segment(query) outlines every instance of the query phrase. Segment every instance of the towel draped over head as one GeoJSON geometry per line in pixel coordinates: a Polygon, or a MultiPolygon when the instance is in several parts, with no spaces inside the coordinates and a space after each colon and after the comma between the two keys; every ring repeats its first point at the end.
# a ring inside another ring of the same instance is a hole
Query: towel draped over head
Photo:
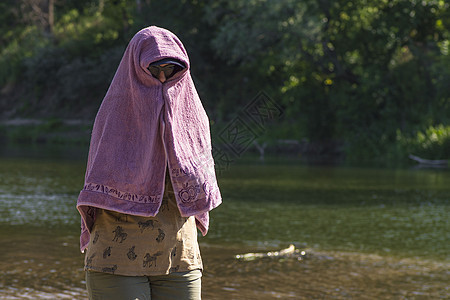
{"type": "Polygon", "coordinates": [[[166,170],[169,171],[178,207],[182,216],[195,216],[197,225],[204,236],[207,232],[209,223],[209,211],[221,204],[221,197],[216,178],[211,150],[211,142],[208,118],[195,88],[190,72],[190,65],[187,53],[181,41],[170,31],[152,26],[141,30],[131,40],[124,54],[109,88],[98,111],[93,128],[85,177],[85,184],[78,197],[77,206],[82,218],[81,227],[80,247],[83,252],[89,242],[90,234],[96,215],[96,208],[111,210],[127,214],[143,216],[154,216],[158,213],[162,200],[166,170]],[[166,58],[176,59],[184,64],[185,68],[163,83],[152,76],[148,68],[151,63],[166,58]]]}

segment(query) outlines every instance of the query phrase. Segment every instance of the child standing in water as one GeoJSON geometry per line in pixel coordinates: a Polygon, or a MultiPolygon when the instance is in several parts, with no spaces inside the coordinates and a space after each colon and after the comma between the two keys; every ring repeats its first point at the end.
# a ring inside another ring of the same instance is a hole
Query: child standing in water
{"type": "Polygon", "coordinates": [[[168,30],[152,26],[141,30],[130,41],[96,117],[92,134],[84,186],[78,198],[77,207],[82,217],[81,250],[86,250],[85,263],[87,288],[90,299],[201,299],[201,279],[203,267],[197,240],[197,228],[205,235],[208,230],[210,211],[222,202],[214,170],[208,118],[204,110],[191,77],[188,55],[181,41],[168,30]]]}

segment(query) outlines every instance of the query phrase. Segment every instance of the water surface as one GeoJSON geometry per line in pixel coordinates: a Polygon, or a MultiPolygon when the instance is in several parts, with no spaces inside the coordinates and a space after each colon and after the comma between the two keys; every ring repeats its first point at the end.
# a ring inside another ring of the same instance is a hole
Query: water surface
{"type": "MultiPolygon", "coordinates": [[[[264,163],[256,161],[239,161],[218,177],[224,201],[222,205],[211,213],[211,228],[207,236],[199,239],[205,266],[203,281],[203,299],[436,299],[449,297],[449,218],[450,172],[444,170],[422,169],[389,169],[325,166],[308,166],[296,161],[269,160],[264,163]],[[287,247],[290,243],[307,252],[306,259],[287,258],[283,259],[264,258],[251,261],[237,261],[234,255],[248,252],[265,252],[287,247]]],[[[85,149],[45,149],[37,147],[33,149],[3,149],[0,165],[0,299],[85,299],[83,256],[78,250],[79,216],[75,208],[76,197],[82,186],[85,166],[85,149]]]]}

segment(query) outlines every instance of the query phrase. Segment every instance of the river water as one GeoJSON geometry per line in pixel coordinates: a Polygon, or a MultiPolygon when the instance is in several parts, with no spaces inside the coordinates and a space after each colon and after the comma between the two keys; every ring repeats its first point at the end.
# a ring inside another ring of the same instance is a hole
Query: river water
{"type": "MultiPolygon", "coordinates": [[[[293,160],[268,159],[264,163],[250,159],[236,162],[218,177],[224,201],[222,205],[211,213],[211,226],[208,235],[199,239],[205,267],[203,279],[203,299],[450,299],[450,228],[449,224],[450,172],[444,169],[419,169],[415,168],[389,169],[372,167],[312,166],[293,160]],[[263,253],[288,247],[291,243],[306,253],[306,257],[265,257],[247,261],[237,260],[236,255],[250,252],[263,253]]],[[[86,148],[12,148],[0,148],[0,299],[86,299],[83,266],[83,256],[78,249],[79,216],[75,208],[77,195],[83,184],[86,148]]]]}

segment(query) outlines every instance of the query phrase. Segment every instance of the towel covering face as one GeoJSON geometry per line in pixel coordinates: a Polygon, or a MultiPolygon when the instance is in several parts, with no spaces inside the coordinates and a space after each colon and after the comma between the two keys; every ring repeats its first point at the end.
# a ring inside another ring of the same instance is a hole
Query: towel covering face
{"type": "Polygon", "coordinates": [[[181,41],[170,31],[152,26],[141,30],[131,40],[123,56],[115,75],[98,111],[93,128],[88,158],[84,187],[78,197],[77,206],[82,218],[80,243],[81,251],[85,249],[89,241],[91,228],[95,220],[96,207],[127,214],[143,216],[155,216],[159,210],[164,190],[164,181],[167,169],[169,171],[179,210],[183,217],[195,216],[197,225],[204,236],[207,232],[209,223],[209,211],[221,204],[221,197],[216,178],[211,150],[209,120],[203,107],[190,74],[190,67],[188,55],[181,41]],[[180,61],[187,67],[163,83],[152,76],[148,68],[151,63],[165,58],[172,58],[180,61]]]}

